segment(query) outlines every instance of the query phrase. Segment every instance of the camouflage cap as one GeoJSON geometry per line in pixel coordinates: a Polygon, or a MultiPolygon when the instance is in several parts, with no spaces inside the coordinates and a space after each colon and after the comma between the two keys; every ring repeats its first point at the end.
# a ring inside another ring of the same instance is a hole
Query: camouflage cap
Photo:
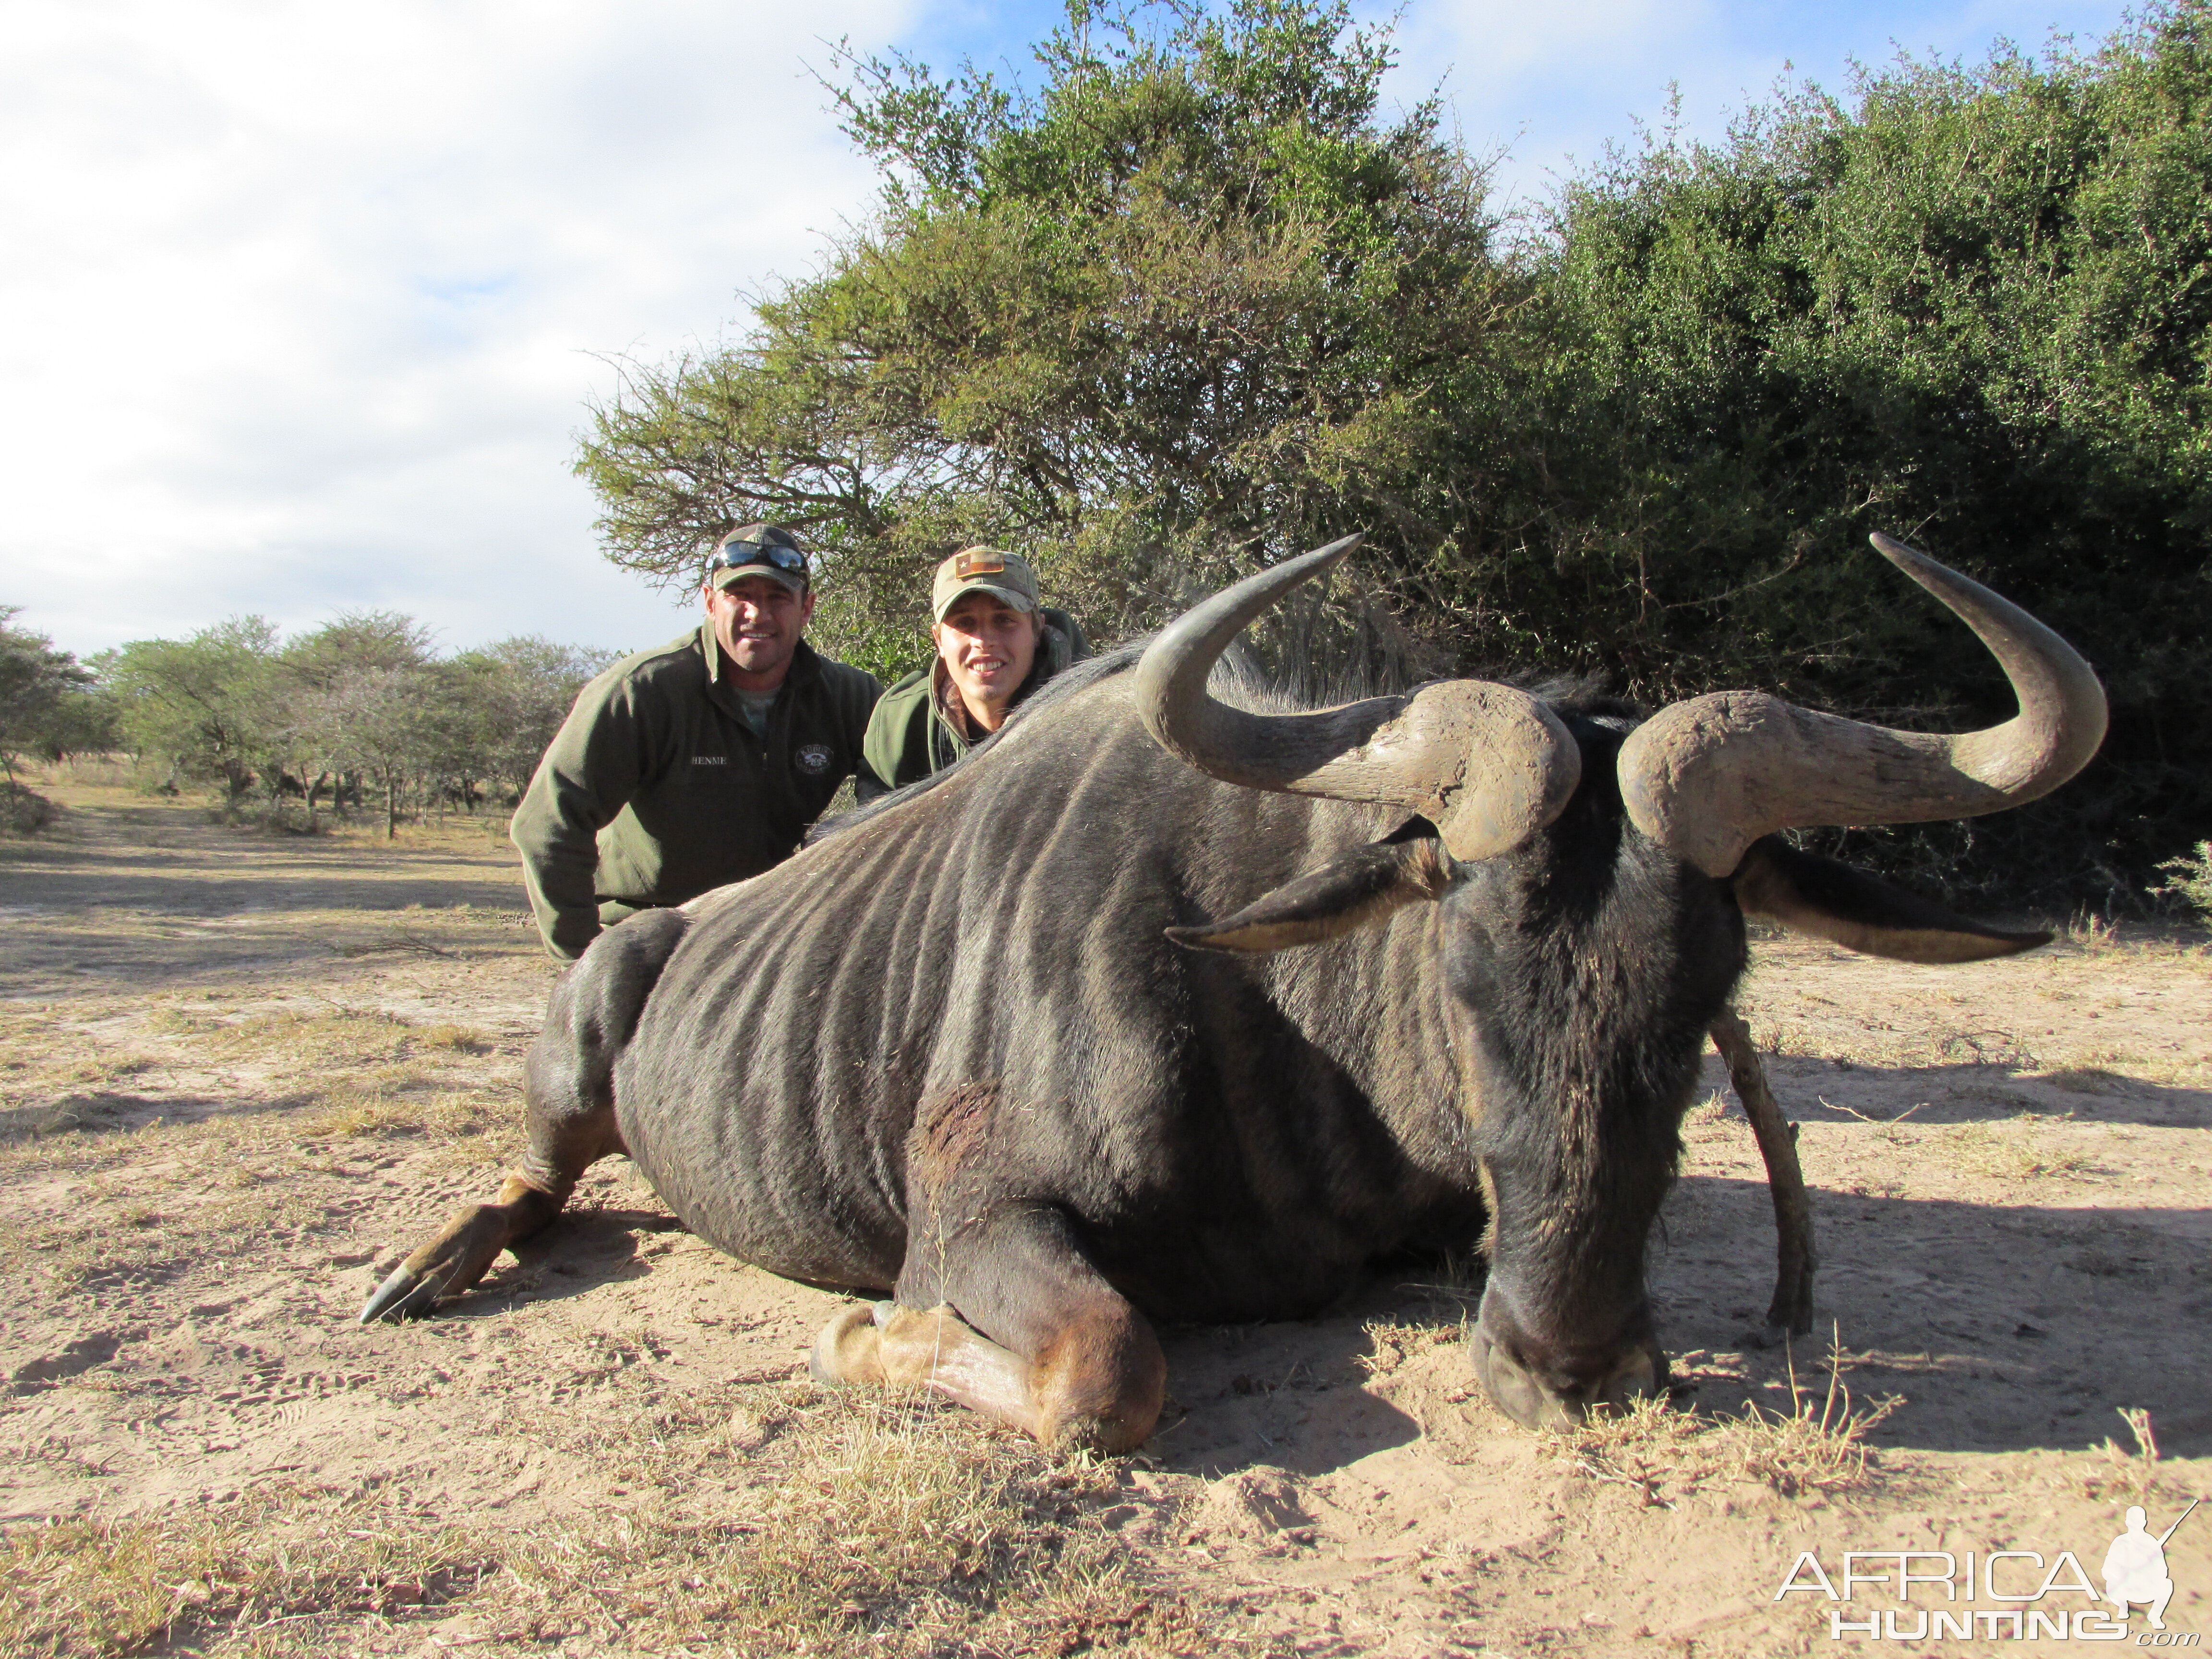
{"type": "Polygon", "coordinates": [[[705,580],[721,590],[746,577],[764,575],[775,580],[795,594],[805,594],[810,578],[809,557],[792,532],[780,526],[756,522],[738,527],[721,540],[709,561],[705,580]]]}
{"type": "Polygon", "coordinates": [[[942,562],[935,573],[932,597],[933,619],[940,623],[957,599],[969,592],[984,592],[1024,613],[1034,613],[1041,607],[1035,573],[1023,556],[977,546],[961,550],[942,562]]]}

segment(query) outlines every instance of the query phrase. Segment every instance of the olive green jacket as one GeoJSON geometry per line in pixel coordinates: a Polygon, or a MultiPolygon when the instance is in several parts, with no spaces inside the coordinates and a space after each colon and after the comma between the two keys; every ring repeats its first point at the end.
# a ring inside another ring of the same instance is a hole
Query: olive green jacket
{"type": "MultiPolygon", "coordinates": [[[[856,779],[856,797],[862,803],[951,766],[972,747],[970,739],[945,717],[942,707],[944,671],[941,660],[933,659],[929,667],[910,672],[884,694],[868,723],[863,745],[864,766],[856,779]]],[[[1042,613],[1047,625],[1030,672],[1010,705],[1018,707],[1054,675],[1091,653],[1079,626],[1066,612],[1047,607],[1042,613]]]]}
{"type": "Polygon", "coordinates": [[[540,933],[555,956],[574,958],[605,926],[639,908],[680,903],[713,888],[757,875],[787,857],[848,776],[860,768],[862,738],[881,686],[871,674],[823,658],[801,641],[769,715],[766,742],[755,735],[726,676],[709,623],[661,648],[623,658],[586,684],[542,760],[510,826],[540,933]]]}

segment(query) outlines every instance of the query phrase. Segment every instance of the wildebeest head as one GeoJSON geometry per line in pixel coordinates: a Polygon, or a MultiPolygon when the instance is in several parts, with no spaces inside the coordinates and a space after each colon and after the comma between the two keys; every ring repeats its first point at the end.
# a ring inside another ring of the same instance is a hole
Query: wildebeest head
{"type": "Polygon", "coordinates": [[[1504,684],[1455,680],[1317,712],[1261,715],[1218,702],[1206,689],[1211,666],[1237,633],[1293,586],[1334,564],[1358,544],[1352,537],[1250,578],[1188,612],[1155,639],[1138,667],[1136,702],[1155,739],[1208,775],[1248,787],[1397,806],[1409,815],[1399,830],[1208,926],[1170,932],[1188,946],[1262,953],[1338,936],[1421,901],[1440,905],[1439,948],[1489,1211],[1487,1283],[1472,1343],[1476,1367],[1500,1407],[1529,1427],[1560,1423],[1660,1389],[1666,1377],[1644,1285],[1645,1245],[1680,1155],[1680,1122],[1695,1086],[1705,1028],[1721,1010],[1744,963],[1744,914],[1759,915],[1856,950],[1917,962],[1959,962],[2028,949],[2050,937],[1986,928],[1844,866],[1793,850],[1777,832],[1795,826],[1927,821],[1985,813],[2037,798],[2078,772],[2102,741],[2106,708],[2094,674],[2057,635],[1996,594],[1886,537],[1875,545],[1970,625],[2001,662],[2021,702],[2019,716],[1990,730],[1955,735],[1901,732],[1796,707],[1761,692],[1719,692],[1669,706],[1644,720],[1604,702],[1546,699],[1504,684]]]}

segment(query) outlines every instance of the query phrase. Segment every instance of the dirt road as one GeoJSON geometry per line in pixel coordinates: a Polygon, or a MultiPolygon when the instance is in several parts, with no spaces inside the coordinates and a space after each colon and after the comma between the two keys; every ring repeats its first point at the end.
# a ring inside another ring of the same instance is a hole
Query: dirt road
{"type": "MultiPolygon", "coordinates": [[[[2003,1615],[1912,1651],[2010,1651],[2010,1613],[2089,1612],[2059,1559],[2069,1550],[2092,1579],[2135,1502],[2157,1533],[2212,1485],[2212,963],[2201,940],[2086,934],[2010,963],[1912,969],[1781,938],[1762,940],[1743,1000],[1814,1187],[1823,1343],[1790,1354],[1749,1343],[1772,1275],[1772,1227],[1755,1149],[1716,1059],[1655,1264],[1679,1407],[1567,1439],[1525,1435],[1484,1404],[1457,1340],[1473,1293],[1443,1268],[1376,1284],[1334,1316],[1303,1324],[1170,1332],[1172,1409],[1142,1457],[1056,1462],[947,1409],[854,1400],[805,1381],[805,1350],[839,1300],[729,1261],[689,1236],[620,1163],[594,1170],[567,1218],[456,1310],[429,1322],[362,1331],[351,1320],[368,1287],[452,1205],[486,1196],[518,1143],[520,1059],[550,985],[504,843],[472,822],[402,838],[271,839],[214,827],[198,810],[84,786],[52,836],[0,844],[0,1260],[2,1651],[473,1654],[1212,1652],[1333,1655],[1831,1652],[1886,1613],[2003,1615]],[[1839,1593],[1846,1550],[2014,1555],[1994,1587],[2041,1599],[1951,1601],[1923,1584],[1908,1607],[1861,1581],[1849,1601],[1779,1588],[1809,1550],[1839,1593]]],[[[2167,1543],[2174,1632],[2212,1632],[2212,1504],[2167,1543]]]]}

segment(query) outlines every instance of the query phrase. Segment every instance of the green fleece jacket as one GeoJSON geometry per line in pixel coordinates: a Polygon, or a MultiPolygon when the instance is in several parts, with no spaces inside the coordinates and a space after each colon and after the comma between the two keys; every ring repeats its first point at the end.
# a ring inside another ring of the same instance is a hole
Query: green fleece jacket
{"type": "Polygon", "coordinates": [[[586,685],[541,762],[510,827],[540,933],[554,956],[574,958],[603,928],[638,908],[680,903],[713,888],[757,875],[791,854],[848,775],[860,768],[862,740],[881,686],[871,674],[823,658],[801,641],[768,716],[766,740],[756,736],[722,666],[709,623],[690,635],[620,660],[586,685]]]}
{"type": "MultiPolygon", "coordinates": [[[[868,723],[863,745],[864,765],[856,780],[856,796],[861,803],[942,770],[960,759],[980,738],[972,740],[946,716],[943,701],[949,695],[942,660],[933,659],[929,667],[903,676],[882,697],[868,723]]],[[[1017,708],[1039,687],[1071,664],[1091,654],[1080,627],[1066,612],[1048,607],[1042,612],[1047,625],[1030,672],[1010,705],[1017,708]]]]}

